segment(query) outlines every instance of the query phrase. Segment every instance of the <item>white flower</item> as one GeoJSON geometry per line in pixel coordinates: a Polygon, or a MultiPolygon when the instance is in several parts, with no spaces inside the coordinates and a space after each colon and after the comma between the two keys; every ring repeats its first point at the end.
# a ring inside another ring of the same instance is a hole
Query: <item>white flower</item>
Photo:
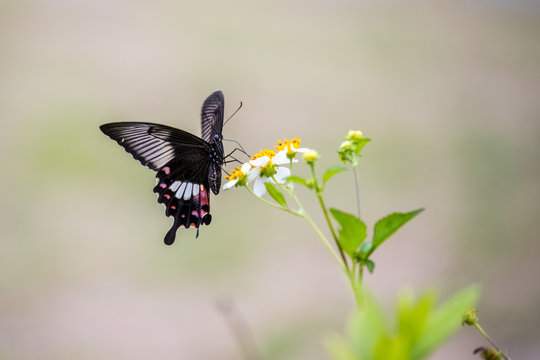
{"type": "Polygon", "coordinates": [[[284,139],[283,141],[278,141],[278,145],[274,149],[279,152],[275,155],[278,159],[276,161],[284,164],[288,164],[292,161],[297,162],[294,160],[296,153],[305,153],[311,150],[307,148],[300,148],[300,144],[301,140],[297,138],[293,138],[293,140],[284,139]]]}
{"type": "Polygon", "coordinates": [[[223,190],[226,190],[234,186],[242,186],[246,184],[250,181],[248,175],[252,169],[252,166],[248,163],[244,163],[241,167],[237,167],[228,177],[226,177],[229,181],[223,185],[223,190]]]}
{"type": "Polygon", "coordinates": [[[252,172],[249,174],[248,179],[249,183],[254,177],[255,181],[253,191],[256,196],[261,197],[266,193],[266,189],[265,182],[276,183],[282,184],[286,182],[286,178],[290,176],[290,169],[286,167],[280,166],[281,165],[289,164],[290,160],[282,161],[276,155],[271,158],[268,156],[263,156],[250,161],[249,163],[253,166],[252,172]]]}
{"type": "Polygon", "coordinates": [[[282,184],[286,183],[286,179],[291,175],[291,170],[286,165],[299,161],[295,159],[296,153],[305,153],[311,150],[307,148],[300,148],[300,139],[294,138],[291,140],[285,139],[282,141],[278,141],[278,145],[272,150],[264,149],[252,156],[250,161],[234,169],[229,176],[225,178],[229,180],[223,187],[224,191],[233,187],[244,186],[254,181],[253,192],[256,196],[261,197],[266,193],[266,188],[265,183],[268,182],[274,184],[282,184]]]}

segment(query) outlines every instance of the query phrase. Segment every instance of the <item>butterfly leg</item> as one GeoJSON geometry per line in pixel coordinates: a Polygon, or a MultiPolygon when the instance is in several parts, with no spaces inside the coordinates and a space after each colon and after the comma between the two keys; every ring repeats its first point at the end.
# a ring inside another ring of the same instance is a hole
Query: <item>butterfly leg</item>
{"type": "Polygon", "coordinates": [[[227,164],[233,162],[239,162],[237,163],[242,164],[242,162],[235,158],[231,156],[232,160],[228,160],[223,162],[223,164],[227,164]]]}
{"type": "Polygon", "coordinates": [[[238,147],[233,150],[227,155],[223,158],[225,159],[229,157],[232,157],[232,155],[235,151],[239,151],[243,153],[245,155],[249,157],[251,156],[242,148],[238,148],[238,147]]]}

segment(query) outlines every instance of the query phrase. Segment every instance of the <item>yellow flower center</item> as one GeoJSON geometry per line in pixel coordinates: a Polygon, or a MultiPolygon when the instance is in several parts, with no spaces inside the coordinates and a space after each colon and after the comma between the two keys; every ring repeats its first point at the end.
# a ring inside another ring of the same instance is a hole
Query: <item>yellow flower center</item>
{"type": "Polygon", "coordinates": [[[231,171],[230,175],[225,175],[225,179],[231,181],[241,177],[244,176],[243,172],[242,172],[240,167],[237,167],[231,171]]]}
{"type": "Polygon", "coordinates": [[[276,152],[273,150],[263,149],[258,153],[250,157],[252,158],[249,159],[253,160],[266,156],[267,156],[271,159],[272,158],[276,155],[276,152]]]}
{"type": "Polygon", "coordinates": [[[277,173],[276,168],[277,166],[273,164],[270,162],[268,162],[265,166],[260,169],[260,176],[262,177],[264,176],[270,178],[276,174],[277,173]]]}
{"type": "Polygon", "coordinates": [[[276,151],[280,151],[286,149],[287,149],[288,154],[293,152],[292,147],[296,149],[298,149],[300,145],[302,139],[294,138],[291,140],[289,140],[285,138],[283,141],[278,141],[278,145],[274,147],[276,151]]]}

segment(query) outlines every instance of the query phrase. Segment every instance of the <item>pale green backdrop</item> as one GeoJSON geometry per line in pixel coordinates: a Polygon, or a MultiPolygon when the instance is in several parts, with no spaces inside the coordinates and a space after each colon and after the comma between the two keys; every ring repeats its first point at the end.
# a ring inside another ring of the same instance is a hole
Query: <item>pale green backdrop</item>
{"type": "MultiPolygon", "coordinates": [[[[369,223],[394,210],[427,209],[377,252],[375,273],[366,282],[387,305],[405,284],[418,290],[435,287],[445,296],[466,285],[477,282],[483,289],[479,316],[492,335],[516,359],[536,359],[540,350],[540,288],[539,284],[540,148],[540,6],[532,1],[209,1],[3,0],[0,4],[0,225],[0,358],[12,360],[43,359],[243,359],[216,302],[230,298],[252,329],[259,348],[267,360],[328,359],[321,342],[328,330],[341,330],[355,303],[342,274],[303,222],[257,203],[244,191],[229,191],[211,198],[213,221],[196,240],[193,231],[181,231],[174,246],[166,247],[161,240],[171,224],[152,192],[155,177],[99,131],[99,124],[114,121],[145,121],[166,123],[198,134],[201,102],[215,89],[224,91],[228,115],[243,101],[244,107],[224,129],[224,136],[241,142],[252,153],[285,137],[301,137],[303,145],[320,150],[323,166],[338,161],[334,152],[350,128],[361,130],[374,141],[366,147],[361,165],[362,212],[369,223]]],[[[470,329],[464,329],[432,359],[474,359],[472,349],[485,343],[470,329]]],[[[340,174],[328,189],[328,205],[354,212],[352,177],[340,174]]],[[[322,221],[315,203],[310,198],[305,205],[322,221]]]]}

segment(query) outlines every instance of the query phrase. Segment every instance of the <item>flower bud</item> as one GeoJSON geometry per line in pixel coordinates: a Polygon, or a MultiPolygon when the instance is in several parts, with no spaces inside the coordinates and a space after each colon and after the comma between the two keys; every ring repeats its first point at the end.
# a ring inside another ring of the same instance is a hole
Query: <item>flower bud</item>
{"type": "Polygon", "coordinates": [[[467,325],[472,326],[476,325],[478,321],[477,315],[477,311],[475,308],[469,307],[465,312],[462,317],[462,325],[467,325]]]}
{"type": "Polygon", "coordinates": [[[313,165],[318,160],[319,156],[318,152],[315,150],[311,150],[307,152],[305,152],[303,156],[307,164],[313,165]]]}
{"type": "Polygon", "coordinates": [[[478,347],[473,353],[474,355],[478,354],[485,360],[502,360],[503,358],[500,352],[495,349],[490,348],[478,347]]]}
{"type": "Polygon", "coordinates": [[[361,131],[357,130],[349,130],[346,139],[355,142],[353,141],[358,141],[362,139],[363,138],[363,134],[361,131]]]}
{"type": "Polygon", "coordinates": [[[347,140],[343,142],[342,143],[340,146],[340,150],[351,150],[353,149],[353,145],[351,141],[347,140]]]}

